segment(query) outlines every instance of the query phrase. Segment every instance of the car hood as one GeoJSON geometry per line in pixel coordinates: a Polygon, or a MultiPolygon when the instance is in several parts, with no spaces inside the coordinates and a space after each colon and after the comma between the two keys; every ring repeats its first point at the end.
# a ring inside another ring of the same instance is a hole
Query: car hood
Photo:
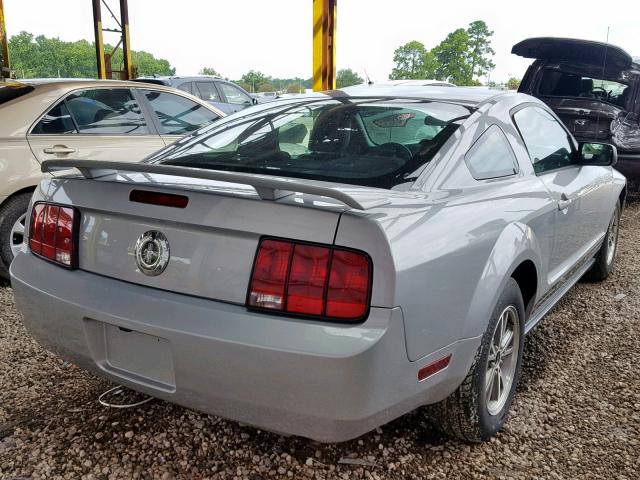
{"type": "Polygon", "coordinates": [[[577,39],[546,37],[525,39],[513,46],[511,53],[527,58],[574,62],[578,63],[602,66],[606,63],[610,67],[616,67],[620,69],[630,69],[633,62],[631,55],[621,48],[607,43],[577,39]]]}

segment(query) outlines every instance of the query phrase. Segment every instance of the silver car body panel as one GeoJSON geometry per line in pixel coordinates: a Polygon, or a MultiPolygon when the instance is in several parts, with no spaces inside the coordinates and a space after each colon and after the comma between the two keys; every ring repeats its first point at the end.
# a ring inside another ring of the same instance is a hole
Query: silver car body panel
{"type": "Polygon", "coordinates": [[[500,94],[441,88],[467,101],[476,97],[477,109],[447,142],[413,185],[390,191],[365,187],[314,185],[321,189],[309,190],[304,180],[290,180],[288,190],[298,192],[265,200],[244,176],[234,185],[218,176],[171,177],[168,170],[143,173],[110,171],[90,180],[71,175],[43,181],[33,199],[75,205],[82,215],[79,270],[67,271],[32,256],[25,246],[12,265],[15,294],[29,330],[45,345],[67,358],[106,377],[171,401],[266,428],[327,441],[350,439],[417,406],[441,400],[455,390],[468,371],[501,291],[515,270],[526,261],[536,268],[536,290],[528,309],[528,332],[590,265],[626,182],[612,167],[577,165],[535,176],[525,145],[510,119],[512,110],[533,104],[550,111],[542,102],[522,94],[500,94]],[[243,307],[259,237],[267,235],[351,247],[368,253],[372,260],[374,271],[370,315],[362,324],[348,325],[252,312],[243,307]],[[478,181],[468,171],[463,155],[490,125],[497,125],[504,133],[519,161],[519,172],[509,177],[478,181]],[[171,242],[172,259],[164,274],[152,278],[138,272],[130,252],[140,234],[151,229],[162,231],[171,242]],[[133,188],[188,195],[188,208],[174,209],[128,201],[133,188]],[[418,383],[417,370],[453,351],[452,363],[433,377],[418,383]],[[140,360],[128,358],[126,344],[136,344],[165,369],[160,372],[140,360]],[[108,362],[104,351],[93,344],[119,345],[108,362]],[[384,201],[365,206],[348,204],[377,197],[384,201]],[[133,331],[137,339],[126,341],[118,327],[133,331]],[[560,202],[560,194],[570,195],[569,205],[560,202]]]}

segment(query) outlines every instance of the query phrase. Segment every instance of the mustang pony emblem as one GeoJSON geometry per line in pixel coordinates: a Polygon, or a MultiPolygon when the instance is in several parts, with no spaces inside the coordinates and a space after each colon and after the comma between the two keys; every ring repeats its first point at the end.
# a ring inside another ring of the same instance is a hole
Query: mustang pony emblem
{"type": "Polygon", "coordinates": [[[165,235],[157,231],[147,231],[138,238],[134,249],[134,253],[137,266],[142,273],[148,276],[156,276],[162,273],[168,265],[170,257],[170,252],[169,243],[165,235]]]}

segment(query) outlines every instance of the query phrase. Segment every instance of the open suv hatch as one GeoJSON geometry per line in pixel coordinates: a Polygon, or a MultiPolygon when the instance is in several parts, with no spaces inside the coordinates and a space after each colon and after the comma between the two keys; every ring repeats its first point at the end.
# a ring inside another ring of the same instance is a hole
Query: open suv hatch
{"type": "Polygon", "coordinates": [[[621,48],[605,43],[575,39],[542,37],[526,39],[513,46],[512,53],[523,57],[536,59],[528,68],[518,91],[539,98],[553,109],[579,141],[607,142],[617,146],[619,158],[616,168],[632,180],[640,181],[640,59],[632,57],[621,48]]]}

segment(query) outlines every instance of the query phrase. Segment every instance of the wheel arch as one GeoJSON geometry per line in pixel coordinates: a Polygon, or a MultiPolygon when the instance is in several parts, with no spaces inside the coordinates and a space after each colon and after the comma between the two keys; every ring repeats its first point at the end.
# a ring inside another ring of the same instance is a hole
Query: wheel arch
{"type": "Polygon", "coordinates": [[[541,281],[541,260],[542,256],[539,243],[532,229],[523,223],[515,222],[507,226],[498,238],[486,262],[481,278],[475,291],[468,311],[467,324],[467,337],[482,335],[486,329],[490,318],[497,302],[509,279],[513,278],[518,284],[522,294],[527,314],[529,313],[539,296],[541,281]]]}
{"type": "Polygon", "coordinates": [[[1,203],[0,201],[0,210],[6,203],[6,202],[15,197],[22,194],[27,193],[33,193],[37,187],[37,185],[33,184],[35,185],[24,187],[14,192],[10,195],[5,198],[1,203]]]}

